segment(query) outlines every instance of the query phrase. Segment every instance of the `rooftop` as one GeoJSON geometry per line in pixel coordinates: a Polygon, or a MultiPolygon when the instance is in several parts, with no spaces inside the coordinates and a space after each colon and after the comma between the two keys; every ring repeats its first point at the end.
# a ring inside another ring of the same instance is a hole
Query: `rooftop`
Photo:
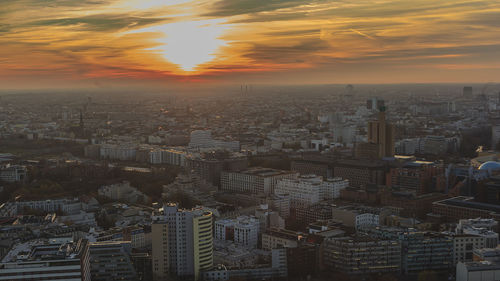
{"type": "Polygon", "coordinates": [[[473,197],[459,196],[435,202],[432,204],[440,204],[453,206],[465,208],[476,209],[493,212],[499,214],[500,214],[500,206],[497,205],[478,202],[472,201],[474,199],[473,197]]]}

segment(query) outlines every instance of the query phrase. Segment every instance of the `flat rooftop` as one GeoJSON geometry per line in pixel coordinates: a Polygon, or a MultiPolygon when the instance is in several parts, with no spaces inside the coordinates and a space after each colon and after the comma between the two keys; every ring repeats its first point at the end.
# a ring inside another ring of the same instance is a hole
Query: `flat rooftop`
{"type": "Polygon", "coordinates": [[[269,168],[252,168],[245,170],[238,173],[252,175],[262,177],[268,177],[281,175],[288,174],[296,173],[297,172],[290,171],[273,169],[269,168]]]}
{"type": "Polygon", "coordinates": [[[459,207],[472,209],[476,209],[493,212],[499,214],[500,214],[500,206],[497,205],[484,203],[473,201],[473,197],[459,196],[435,202],[432,204],[439,204],[459,207]]]}

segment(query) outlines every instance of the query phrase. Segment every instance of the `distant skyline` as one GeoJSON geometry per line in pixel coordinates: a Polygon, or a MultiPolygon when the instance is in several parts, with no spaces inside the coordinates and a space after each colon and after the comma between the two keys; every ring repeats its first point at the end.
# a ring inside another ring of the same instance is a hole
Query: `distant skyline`
{"type": "Polygon", "coordinates": [[[25,0],[13,1],[0,1],[0,89],[90,88],[127,87],[166,87],[170,86],[236,84],[335,84],[434,83],[483,83],[500,81],[500,1],[448,0],[396,1],[390,0],[371,1],[329,0],[304,1],[300,0],[85,0],[25,0]]]}

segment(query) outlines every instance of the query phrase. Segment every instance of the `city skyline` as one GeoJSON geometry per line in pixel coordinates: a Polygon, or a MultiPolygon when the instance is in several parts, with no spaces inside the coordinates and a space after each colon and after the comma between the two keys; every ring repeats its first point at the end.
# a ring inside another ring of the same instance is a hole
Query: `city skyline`
{"type": "Polygon", "coordinates": [[[500,73],[500,39],[497,35],[499,30],[500,4],[494,1],[420,1],[413,3],[394,1],[264,1],[234,0],[200,1],[179,0],[171,1],[108,0],[100,1],[47,1],[23,0],[3,3],[0,9],[0,75],[1,89],[38,89],[57,88],[162,87],[176,85],[281,84],[402,83],[422,83],[495,82],[500,73]]]}

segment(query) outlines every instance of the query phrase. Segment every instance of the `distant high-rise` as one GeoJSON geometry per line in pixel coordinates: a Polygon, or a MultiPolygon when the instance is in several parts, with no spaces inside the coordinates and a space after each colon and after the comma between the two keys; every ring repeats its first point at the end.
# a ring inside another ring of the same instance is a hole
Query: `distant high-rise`
{"type": "Polygon", "coordinates": [[[465,86],[463,89],[463,97],[468,98],[472,98],[473,94],[473,90],[471,86],[465,86]]]}
{"type": "Polygon", "coordinates": [[[395,153],[394,130],[394,126],[386,121],[386,110],[385,106],[381,106],[378,115],[378,120],[368,122],[368,143],[361,143],[356,146],[356,156],[359,158],[369,158],[374,159],[386,157],[393,157],[395,153]]]}
{"type": "Polygon", "coordinates": [[[384,100],[380,99],[376,98],[371,98],[367,100],[367,109],[373,110],[378,109],[384,106],[385,106],[385,104],[384,100]]]}
{"type": "Polygon", "coordinates": [[[166,280],[170,277],[192,278],[195,280],[200,280],[200,271],[208,269],[213,266],[213,243],[212,220],[212,213],[199,208],[190,210],[179,209],[177,204],[170,203],[163,206],[159,214],[154,215],[154,221],[152,225],[152,254],[153,274],[154,280],[166,280]]]}
{"type": "Polygon", "coordinates": [[[379,157],[390,157],[394,156],[395,147],[394,144],[394,126],[386,121],[386,109],[383,105],[380,109],[378,116],[378,121],[370,121],[368,124],[368,143],[379,144],[379,157]]]}

